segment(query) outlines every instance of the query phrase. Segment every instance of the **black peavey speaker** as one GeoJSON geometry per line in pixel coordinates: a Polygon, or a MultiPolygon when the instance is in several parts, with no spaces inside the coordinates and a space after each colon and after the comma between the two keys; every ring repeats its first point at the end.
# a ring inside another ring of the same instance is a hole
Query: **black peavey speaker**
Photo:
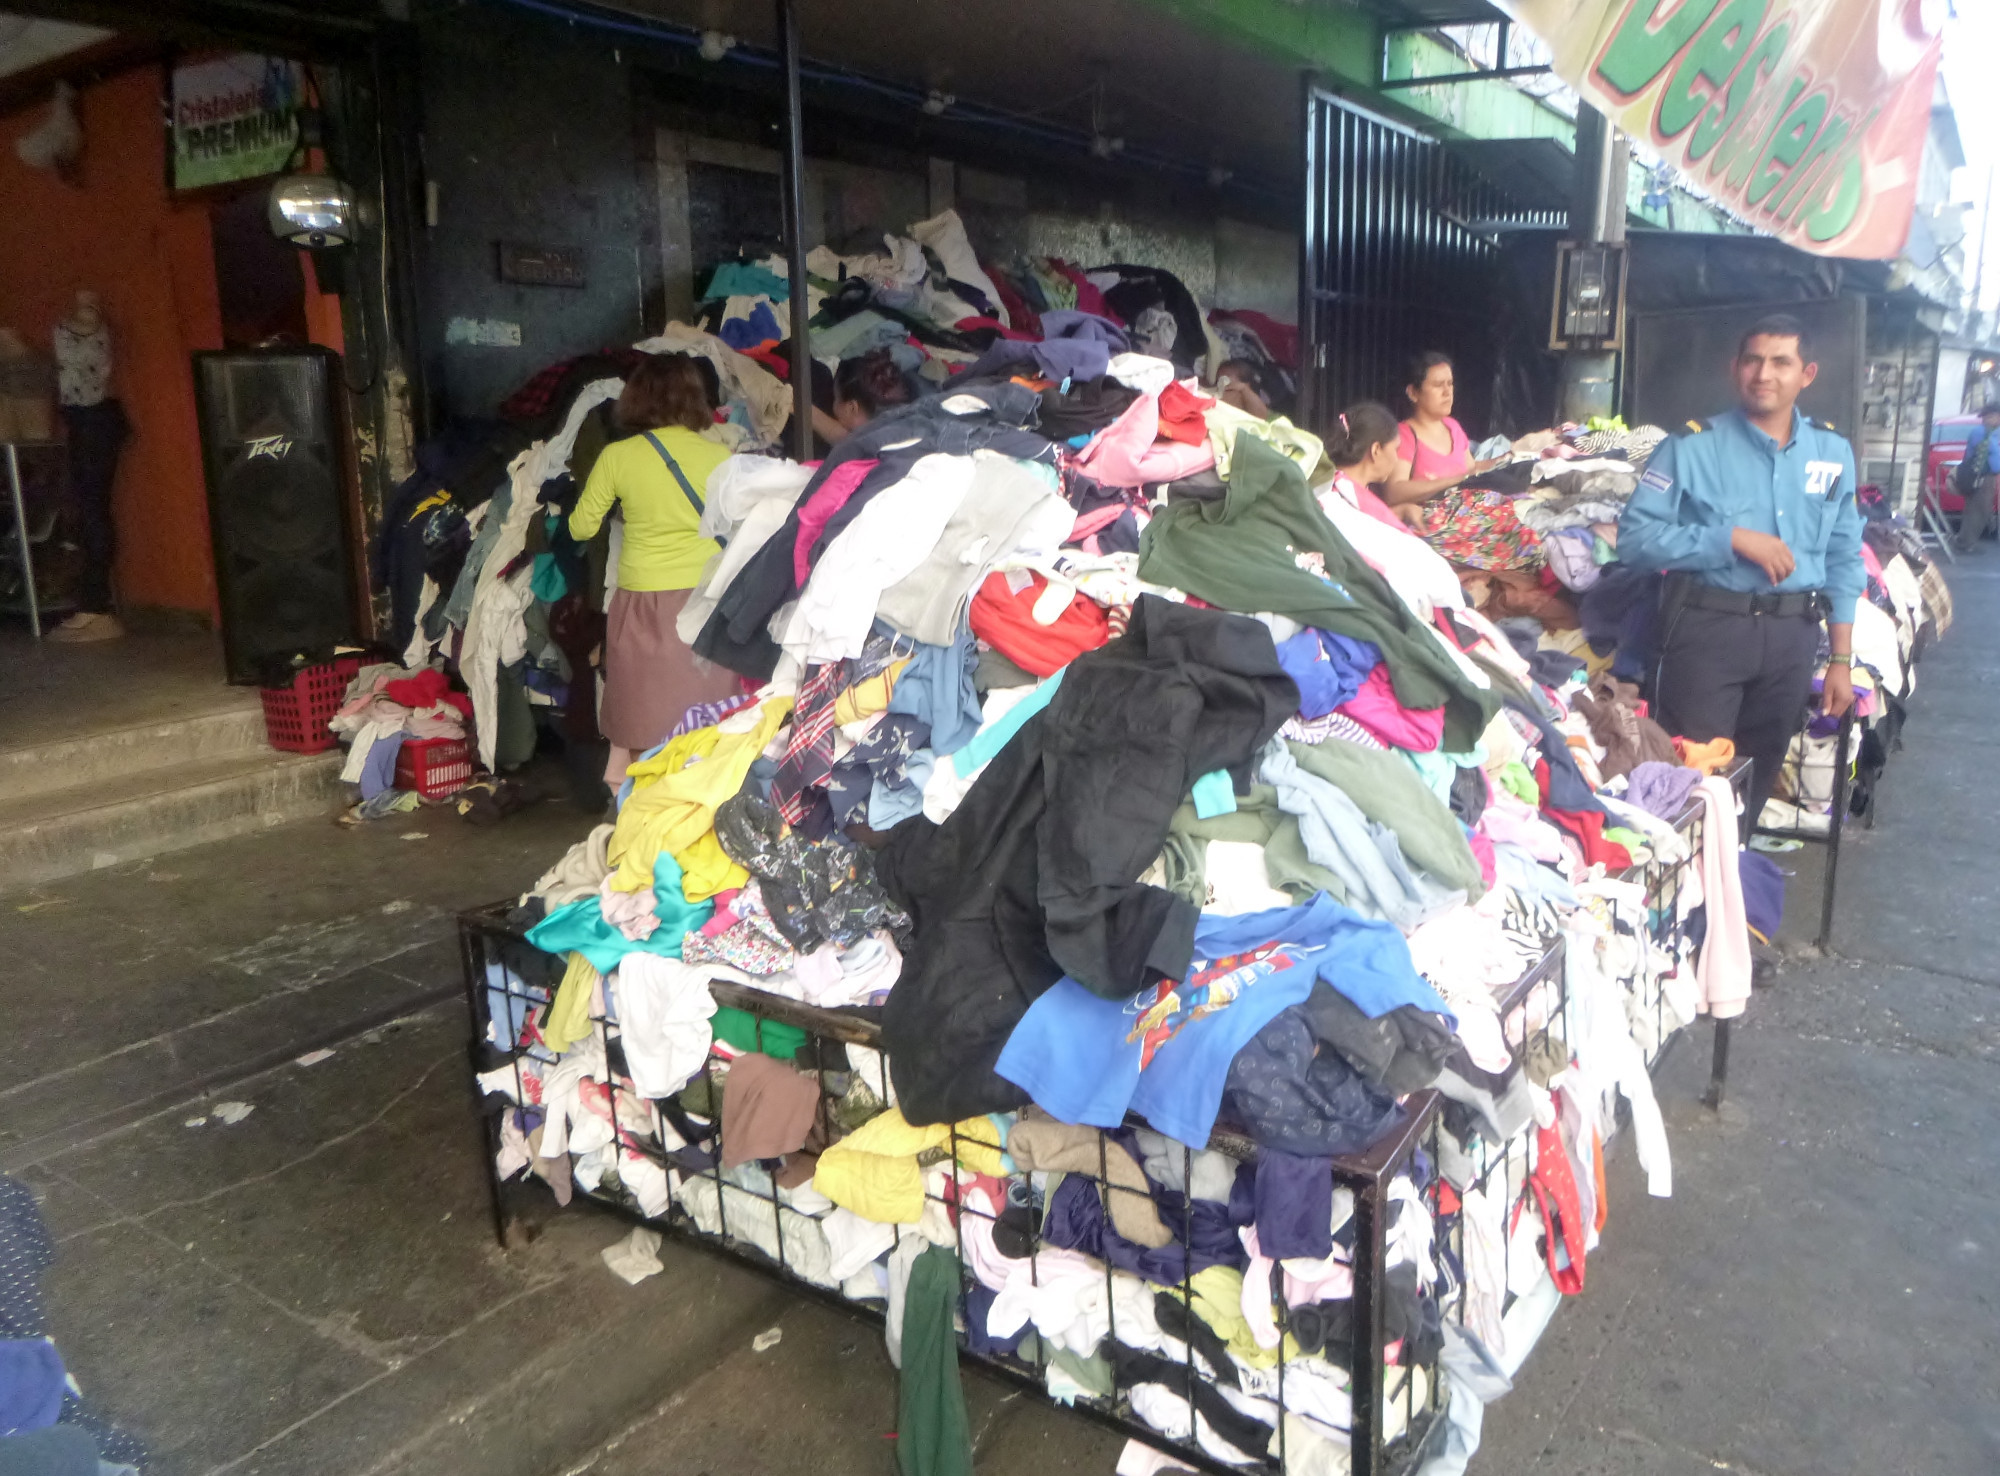
{"type": "Polygon", "coordinates": [[[333,645],[354,641],[358,630],[353,555],[337,404],[338,356],[323,348],[196,352],[193,361],[227,674],[231,683],[252,684],[271,660],[301,653],[324,656],[333,645]]]}

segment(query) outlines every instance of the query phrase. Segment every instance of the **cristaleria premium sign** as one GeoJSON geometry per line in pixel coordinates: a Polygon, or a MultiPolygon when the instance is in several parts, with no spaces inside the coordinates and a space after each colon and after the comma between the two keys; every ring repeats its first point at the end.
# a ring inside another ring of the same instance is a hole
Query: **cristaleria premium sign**
{"type": "Polygon", "coordinates": [[[174,68],[170,124],[174,189],[187,190],[261,177],[283,171],[299,145],[299,113],[302,73],[297,63],[245,53],[174,68]]]}
{"type": "Polygon", "coordinates": [[[1889,259],[1901,251],[1907,233],[1927,134],[1945,5],[1938,0],[1513,0],[1515,14],[1553,48],[1557,72],[1626,132],[1650,145],[1689,180],[1750,221],[1806,251],[1824,255],[1889,259]]]}

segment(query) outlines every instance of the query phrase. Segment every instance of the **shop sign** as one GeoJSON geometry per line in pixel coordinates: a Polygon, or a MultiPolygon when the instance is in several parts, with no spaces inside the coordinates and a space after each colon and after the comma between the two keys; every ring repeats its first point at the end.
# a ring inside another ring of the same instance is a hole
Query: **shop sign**
{"type": "Polygon", "coordinates": [[[1913,209],[1942,40],[1943,0],[1512,0],[1515,15],[1551,46],[1557,73],[1614,122],[1730,210],[1802,250],[1821,255],[1888,259],[1902,251],[1913,209]]]}
{"type": "Polygon", "coordinates": [[[173,188],[190,190],[267,176],[285,170],[299,146],[303,73],[296,62],[243,53],[175,68],[172,75],[170,131],[173,188]]]}
{"type": "Polygon", "coordinates": [[[502,242],[498,246],[500,279],[504,281],[521,285],[581,288],[588,284],[582,249],[575,247],[534,246],[520,243],[502,242]]]}

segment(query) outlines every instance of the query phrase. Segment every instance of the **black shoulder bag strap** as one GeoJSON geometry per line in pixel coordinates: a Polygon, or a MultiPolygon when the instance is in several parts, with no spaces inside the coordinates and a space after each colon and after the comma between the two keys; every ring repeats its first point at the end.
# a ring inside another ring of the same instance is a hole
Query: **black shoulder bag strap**
{"type": "Polygon", "coordinates": [[[653,432],[649,431],[644,433],[645,438],[665,463],[699,517],[705,515],[705,504],[673,457],[653,432]]]}

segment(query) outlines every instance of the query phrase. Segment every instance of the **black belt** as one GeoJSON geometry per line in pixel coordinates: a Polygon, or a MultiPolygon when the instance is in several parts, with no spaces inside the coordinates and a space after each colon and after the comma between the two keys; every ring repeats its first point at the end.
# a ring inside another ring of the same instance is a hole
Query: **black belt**
{"type": "Polygon", "coordinates": [[[1808,616],[1821,619],[1830,612],[1830,603],[1821,591],[1749,593],[1722,589],[1707,585],[1685,574],[1669,575],[1668,600],[1684,608],[1698,608],[1743,615],[1763,615],[1783,617],[1808,616]]]}

